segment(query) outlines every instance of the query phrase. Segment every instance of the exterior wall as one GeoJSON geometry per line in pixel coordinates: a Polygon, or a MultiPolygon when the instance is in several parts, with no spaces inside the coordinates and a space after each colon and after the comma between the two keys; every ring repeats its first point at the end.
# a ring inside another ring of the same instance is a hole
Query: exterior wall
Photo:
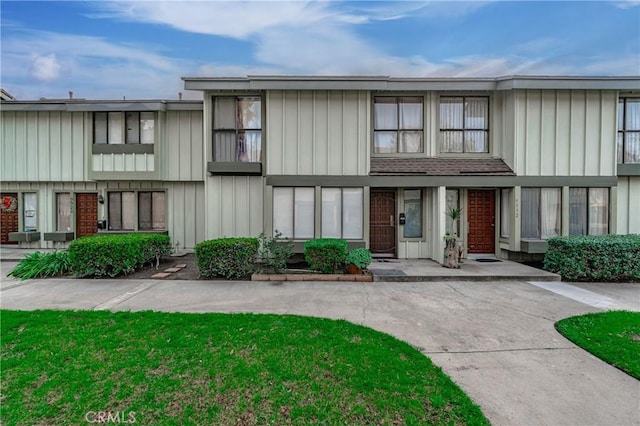
{"type": "Polygon", "coordinates": [[[640,177],[621,177],[618,179],[617,196],[617,234],[640,234],[640,177]]]}
{"type": "Polygon", "coordinates": [[[273,213],[264,211],[264,182],[262,177],[244,176],[216,176],[207,178],[206,187],[206,205],[203,210],[206,214],[206,238],[201,239],[211,239],[223,237],[245,237],[258,236],[263,230],[264,217],[273,213]]]}
{"type": "Polygon", "coordinates": [[[509,143],[509,136],[513,135],[514,151],[512,159],[510,150],[505,149],[505,160],[519,176],[616,176],[616,128],[617,91],[573,90],[515,90],[508,95],[506,111],[513,110],[515,115],[514,120],[510,123],[506,122],[504,132],[505,144],[509,143]]]}
{"type": "Polygon", "coordinates": [[[33,181],[45,182],[50,181],[70,182],[86,180],[87,160],[86,152],[91,146],[84,143],[86,137],[85,113],[79,112],[44,111],[3,111],[1,123],[2,153],[0,172],[0,178],[3,182],[12,181],[16,182],[33,181]]]}
{"type": "Polygon", "coordinates": [[[265,127],[266,171],[267,175],[367,175],[369,171],[369,162],[371,134],[371,97],[367,91],[288,91],[269,91],[266,95],[266,107],[267,111],[265,127]]]}
{"type": "Polygon", "coordinates": [[[167,111],[164,115],[164,121],[161,125],[162,131],[162,137],[157,145],[158,149],[156,153],[159,157],[159,167],[161,179],[173,181],[204,181],[204,170],[206,163],[204,155],[203,122],[203,111],[198,111],[167,111]]]}
{"type": "Polygon", "coordinates": [[[92,171],[97,172],[155,172],[155,154],[150,154],[146,153],[140,154],[113,154],[92,154],[92,171]]]}

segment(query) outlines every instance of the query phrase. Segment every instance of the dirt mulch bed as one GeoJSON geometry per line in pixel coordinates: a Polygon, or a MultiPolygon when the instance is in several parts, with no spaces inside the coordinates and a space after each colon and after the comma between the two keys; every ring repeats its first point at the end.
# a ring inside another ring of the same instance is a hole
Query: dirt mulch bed
{"type": "Polygon", "coordinates": [[[162,258],[157,269],[153,266],[147,266],[131,274],[117,277],[123,279],[159,279],[151,277],[156,273],[163,272],[167,269],[176,267],[179,265],[186,265],[186,267],[182,268],[177,272],[174,272],[164,279],[175,280],[197,280],[202,279],[196,264],[195,254],[191,253],[188,253],[183,256],[171,256],[162,258]]]}

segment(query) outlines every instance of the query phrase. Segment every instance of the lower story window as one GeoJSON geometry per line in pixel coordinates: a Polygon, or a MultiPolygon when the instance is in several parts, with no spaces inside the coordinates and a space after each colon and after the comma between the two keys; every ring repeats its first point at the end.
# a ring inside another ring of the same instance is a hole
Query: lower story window
{"type": "Polygon", "coordinates": [[[512,189],[501,189],[501,212],[500,217],[501,221],[500,232],[500,236],[503,237],[508,238],[510,234],[510,228],[511,218],[510,214],[511,194],[512,189]]]}
{"type": "MultiPolygon", "coordinates": [[[[446,189],[446,211],[448,212],[452,209],[460,209],[459,200],[459,189],[446,189]]],[[[446,215],[446,232],[455,235],[459,235],[459,221],[453,221],[449,215],[446,215]]]]}
{"type": "Polygon", "coordinates": [[[273,189],[273,231],[279,231],[285,238],[309,239],[314,237],[315,199],[315,192],[314,188],[304,187],[278,187],[273,189]]]}
{"type": "Polygon", "coordinates": [[[56,232],[69,232],[72,230],[71,225],[71,194],[67,193],[56,193],[56,232]]]}
{"type": "Polygon", "coordinates": [[[33,231],[37,230],[37,193],[23,193],[23,208],[24,230],[26,232],[33,231]]]}
{"type": "Polygon", "coordinates": [[[571,188],[569,195],[569,210],[570,222],[569,235],[604,235],[609,233],[609,193],[608,188],[571,188]]]}
{"type": "Polygon", "coordinates": [[[422,189],[412,189],[410,190],[404,190],[404,203],[405,223],[403,229],[403,238],[422,238],[422,189]]]}
{"type": "Polygon", "coordinates": [[[322,237],[352,239],[361,239],[363,236],[363,188],[322,188],[322,212],[321,231],[322,237]]]}
{"type": "Polygon", "coordinates": [[[124,192],[110,192],[108,195],[108,208],[109,230],[160,230],[165,229],[165,193],[161,191],[142,191],[137,193],[132,191],[124,192]]]}
{"type": "Polygon", "coordinates": [[[525,239],[546,239],[560,235],[561,231],[561,188],[523,188],[521,193],[522,201],[522,210],[521,237],[525,239]]]}

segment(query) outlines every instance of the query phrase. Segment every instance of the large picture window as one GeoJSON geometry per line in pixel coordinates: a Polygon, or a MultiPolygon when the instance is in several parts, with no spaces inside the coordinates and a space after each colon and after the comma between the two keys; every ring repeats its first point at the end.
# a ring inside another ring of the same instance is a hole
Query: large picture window
{"type": "Polygon", "coordinates": [[[417,153],[423,151],[423,97],[375,97],[374,102],[374,153],[417,153]]]}
{"type": "Polygon", "coordinates": [[[522,209],[521,238],[526,239],[546,239],[561,235],[561,188],[523,188],[521,194],[522,209]]]}
{"type": "Polygon", "coordinates": [[[309,239],[314,237],[315,203],[315,192],[314,188],[304,187],[277,187],[273,189],[273,231],[279,231],[283,237],[299,239],[309,239]]]}
{"type": "Polygon", "coordinates": [[[93,114],[94,122],[94,144],[153,144],[155,137],[155,112],[96,112],[93,114]]]}
{"type": "Polygon", "coordinates": [[[363,238],[363,188],[322,188],[322,210],[321,231],[322,237],[352,239],[359,239],[363,238]]]}
{"type": "Polygon", "coordinates": [[[214,161],[227,162],[260,162],[262,146],[262,105],[260,96],[246,96],[242,97],[214,97],[213,138],[213,145],[214,161]]]}
{"type": "Polygon", "coordinates": [[[489,97],[472,97],[462,96],[460,97],[441,97],[440,102],[439,120],[440,126],[440,151],[444,153],[488,153],[489,107],[489,97]]]}
{"type": "Polygon", "coordinates": [[[617,153],[618,163],[640,163],[640,98],[620,98],[618,105],[618,126],[617,153]]]}
{"type": "Polygon", "coordinates": [[[608,188],[570,188],[569,201],[570,228],[569,231],[570,235],[604,235],[609,233],[609,192],[608,188]]]}
{"type": "Polygon", "coordinates": [[[162,191],[142,191],[138,192],[130,191],[124,191],[120,192],[108,192],[108,230],[162,230],[166,229],[165,218],[165,193],[162,191]]]}

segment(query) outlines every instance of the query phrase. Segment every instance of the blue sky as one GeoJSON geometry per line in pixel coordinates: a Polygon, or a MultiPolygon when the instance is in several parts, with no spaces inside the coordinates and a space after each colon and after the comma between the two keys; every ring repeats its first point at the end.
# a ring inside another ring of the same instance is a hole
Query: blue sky
{"type": "Polygon", "coordinates": [[[18,99],[65,98],[71,89],[76,97],[95,99],[176,99],[181,90],[186,98],[199,97],[198,93],[185,93],[180,76],[309,75],[372,75],[446,77],[493,77],[507,75],[640,75],[640,1],[471,1],[350,1],[189,1],[13,1],[1,0],[1,86],[18,99]]]}

